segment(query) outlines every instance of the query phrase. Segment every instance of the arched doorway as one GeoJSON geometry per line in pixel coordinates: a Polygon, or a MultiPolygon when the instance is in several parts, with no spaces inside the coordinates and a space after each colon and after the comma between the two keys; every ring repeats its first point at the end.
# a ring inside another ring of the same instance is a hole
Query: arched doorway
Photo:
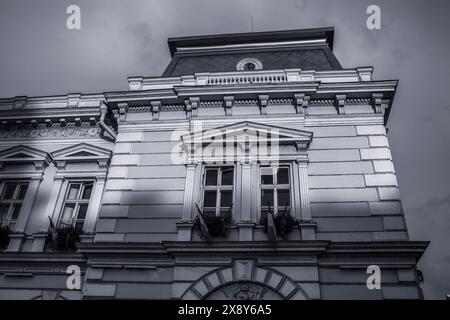
{"type": "Polygon", "coordinates": [[[183,300],[219,299],[236,300],[267,300],[272,299],[276,300],[285,299],[289,299],[304,300],[309,298],[305,292],[300,286],[287,276],[273,269],[268,269],[259,267],[251,260],[235,260],[232,266],[215,270],[203,276],[189,287],[180,297],[183,300]]]}

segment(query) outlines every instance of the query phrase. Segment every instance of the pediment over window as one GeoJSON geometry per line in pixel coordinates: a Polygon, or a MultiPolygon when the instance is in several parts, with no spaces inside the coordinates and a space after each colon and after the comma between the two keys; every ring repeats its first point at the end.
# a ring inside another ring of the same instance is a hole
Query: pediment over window
{"type": "Polygon", "coordinates": [[[75,145],[56,151],[51,154],[58,168],[64,168],[67,163],[76,163],[93,162],[97,162],[100,167],[106,167],[109,163],[112,153],[110,150],[89,144],[85,143],[81,143],[76,145],[75,145]]]}
{"type": "Polygon", "coordinates": [[[6,163],[17,164],[26,164],[31,163],[35,165],[36,169],[40,170],[47,166],[52,160],[51,155],[47,152],[27,146],[23,145],[13,147],[0,151],[0,167],[3,167],[6,163]]]}
{"type": "Polygon", "coordinates": [[[187,154],[190,161],[201,161],[198,157],[200,155],[205,159],[216,161],[219,157],[230,159],[241,160],[245,158],[251,161],[265,159],[278,158],[277,161],[286,156],[294,157],[307,149],[312,141],[313,133],[306,131],[286,128],[247,121],[234,124],[196,132],[182,136],[183,150],[187,154]],[[232,147],[234,144],[234,151],[232,147]]]}

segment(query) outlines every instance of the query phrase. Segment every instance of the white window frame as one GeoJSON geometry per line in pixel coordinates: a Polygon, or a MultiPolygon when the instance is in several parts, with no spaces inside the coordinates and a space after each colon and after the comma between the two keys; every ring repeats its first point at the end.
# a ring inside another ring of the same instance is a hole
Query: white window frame
{"type": "Polygon", "coordinates": [[[236,178],[236,165],[226,165],[222,166],[212,165],[205,165],[202,170],[202,174],[200,198],[200,206],[203,211],[205,209],[204,204],[204,197],[205,191],[216,191],[216,198],[215,215],[218,216],[220,215],[222,209],[225,210],[229,209],[229,207],[220,207],[221,195],[221,191],[232,191],[232,205],[231,214],[233,217],[234,206],[235,202],[236,178]],[[214,186],[206,186],[206,173],[208,169],[218,169],[218,174],[217,178],[218,184],[214,186]],[[233,169],[233,184],[221,186],[222,171],[225,169],[233,169]]]}
{"type": "Polygon", "coordinates": [[[95,179],[68,179],[67,186],[65,191],[63,201],[60,210],[57,226],[60,227],[71,225],[69,226],[75,227],[78,222],[78,217],[80,206],[84,204],[87,204],[86,212],[83,221],[83,225],[82,230],[84,231],[86,226],[86,222],[88,218],[88,212],[89,212],[95,188],[95,179]],[[64,210],[67,204],[75,204],[74,214],[69,224],[63,220],[64,210]],[[71,186],[76,184],[80,184],[80,189],[78,190],[76,199],[67,199],[70,191],[71,186]],[[88,184],[92,185],[91,193],[89,199],[80,199],[85,189],[86,185],[90,185],[88,184]]]}
{"type": "Polygon", "coordinates": [[[2,225],[8,225],[11,230],[15,230],[16,223],[20,218],[20,214],[24,205],[26,196],[29,191],[30,181],[26,180],[4,180],[2,184],[0,196],[0,205],[8,205],[8,210],[6,214],[6,219],[0,217],[2,225]],[[13,194],[12,199],[3,199],[4,193],[8,184],[15,184],[15,189],[13,194]],[[17,199],[18,194],[19,190],[19,185],[26,185],[27,190],[24,195],[23,199],[17,199]],[[20,204],[20,209],[15,220],[12,220],[12,216],[14,212],[14,207],[18,204],[20,204]]]}
{"type": "Polygon", "coordinates": [[[274,200],[271,206],[272,212],[275,216],[280,212],[284,212],[285,205],[277,203],[278,201],[277,193],[279,189],[284,190],[289,190],[290,204],[287,208],[287,212],[291,215],[294,215],[294,208],[296,204],[294,196],[294,192],[297,188],[294,187],[295,182],[293,172],[293,165],[290,163],[281,163],[275,166],[263,165],[258,165],[258,197],[258,221],[261,220],[263,207],[268,209],[268,206],[262,203],[261,191],[265,189],[269,190],[273,190],[273,196],[274,200]],[[272,174],[274,179],[273,184],[262,184],[261,177],[261,173],[263,168],[288,168],[289,172],[288,174],[289,180],[289,184],[278,184],[276,180],[278,175],[272,174]]]}

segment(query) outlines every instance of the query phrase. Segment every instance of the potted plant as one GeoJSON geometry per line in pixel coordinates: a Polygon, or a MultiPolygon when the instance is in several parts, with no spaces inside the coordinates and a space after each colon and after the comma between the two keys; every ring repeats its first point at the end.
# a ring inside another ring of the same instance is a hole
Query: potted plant
{"type": "Polygon", "coordinates": [[[269,201],[268,205],[269,209],[268,213],[262,214],[260,222],[265,228],[266,233],[268,233],[270,225],[269,222],[269,215],[271,215],[274,227],[276,232],[275,237],[278,235],[284,238],[292,229],[294,226],[298,225],[298,221],[289,213],[287,211],[288,204],[287,203],[283,212],[276,215],[273,214],[271,206],[269,201]]]}
{"type": "Polygon", "coordinates": [[[3,250],[7,248],[9,243],[9,236],[11,232],[9,225],[5,224],[4,225],[2,220],[0,220],[0,250],[3,250]]]}
{"type": "Polygon", "coordinates": [[[194,221],[194,226],[198,226],[200,228],[202,236],[209,241],[214,237],[226,237],[226,225],[231,222],[231,213],[232,205],[226,214],[217,216],[216,215],[204,214],[200,209],[196,203],[196,206],[199,214],[194,221]]]}
{"type": "Polygon", "coordinates": [[[80,240],[80,231],[76,230],[72,223],[66,224],[61,224],[60,226],[56,227],[53,222],[51,218],[49,217],[50,222],[50,226],[47,237],[47,245],[53,249],[51,250],[58,251],[77,251],[77,244],[80,240]]]}

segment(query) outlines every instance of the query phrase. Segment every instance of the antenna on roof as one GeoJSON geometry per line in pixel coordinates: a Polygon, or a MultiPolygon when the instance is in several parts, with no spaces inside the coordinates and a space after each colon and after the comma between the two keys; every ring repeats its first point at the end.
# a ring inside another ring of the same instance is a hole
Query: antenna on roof
{"type": "Polygon", "coordinates": [[[251,31],[253,32],[254,31],[253,24],[253,18],[251,15],[251,31]]]}

